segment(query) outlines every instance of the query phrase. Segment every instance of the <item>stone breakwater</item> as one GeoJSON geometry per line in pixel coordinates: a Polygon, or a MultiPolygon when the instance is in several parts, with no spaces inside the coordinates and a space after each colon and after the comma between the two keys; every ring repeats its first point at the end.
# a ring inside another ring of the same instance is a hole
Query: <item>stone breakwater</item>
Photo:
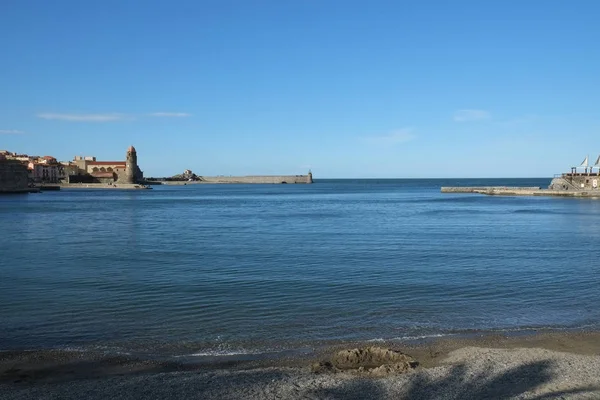
{"type": "Polygon", "coordinates": [[[280,176],[258,175],[252,176],[212,176],[214,177],[204,176],[200,177],[200,180],[194,181],[160,181],[161,184],[166,185],[203,184],[207,183],[210,184],[284,184],[309,184],[313,183],[311,175],[282,175],[280,176]]]}
{"type": "Polygon", "coordinates": [[[573,190],[569,191],[565,190],[543,189],[539,187],[510,187],[491,186],[487,187],[441,187],[441,193],[466,193],[492,195],[517,196],[545,196],[568,197],[589,197],[600,198],[600,190],[573,190]]]}

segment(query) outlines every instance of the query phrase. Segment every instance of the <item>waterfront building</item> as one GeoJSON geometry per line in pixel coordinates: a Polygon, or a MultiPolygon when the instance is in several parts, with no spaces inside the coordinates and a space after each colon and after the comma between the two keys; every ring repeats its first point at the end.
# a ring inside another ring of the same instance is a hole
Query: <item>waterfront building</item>
{"type": "Polygon", "coordinates": [[[53,156],[45,156],[31,160],[27,163],[28,177],[30,181],[38,183],[58,183],[65,178],[64,166],[57,161],[53,156]]]}
{"type": "Polygon", "coordinates": [[[99,161],[95,156],[75,156],[71,166],[68,169],[68,179],[70,183],[84,182],[89,183],[105,183],[109,184],[122,183],[130,184],[137,183],[143,180],[143,173],[137,164],[137,153],[134,147],[130,146],[126,153],[126,159],[123,161],[99,161]]]}
{"type": "Polygon", "coordinates": [[[586,156],[580,165],[572,167],[570,172],[556,175],[549,186],[549,189],[558,190],[574,190],[578,191],[585,190],[600,190],[600,156],[598,156],[594,165],[590,165],[589,160],[589,156],[586,156]],[[597,171],[593,171],[596,167],[597,171]]]}

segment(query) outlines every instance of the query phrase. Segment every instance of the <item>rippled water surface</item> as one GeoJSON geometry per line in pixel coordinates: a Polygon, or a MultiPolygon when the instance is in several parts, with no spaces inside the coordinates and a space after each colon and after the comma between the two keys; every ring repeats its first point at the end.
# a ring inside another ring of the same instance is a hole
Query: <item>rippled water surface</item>
{"type": "Polygon", "coordinates": [[[526,180],[403,180],[319,181],[313,185],[199,185],[179,187],[156,187],[149,191],[117,191],[75,190],[0,197],[0,349],[88,346],[202,354],[248,353],[301,347],[325,341],[388,339],[477,331],[597,326],[600,321],[600,252],[600,200],[440,194],[440,185],[502,185],[547,186],[549,179],[526,180]]]}

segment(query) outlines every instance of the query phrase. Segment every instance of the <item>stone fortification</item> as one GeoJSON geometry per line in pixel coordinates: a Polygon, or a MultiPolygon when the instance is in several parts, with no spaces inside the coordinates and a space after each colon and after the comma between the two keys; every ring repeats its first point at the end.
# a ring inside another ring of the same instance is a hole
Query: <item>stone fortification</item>
{"type": "Polygon", "coordinates": [[[303,184],[312,183],[312,174],[307,175],[297,175],[265,176],[247,176],[229,177],[225,176],[207,177],[204,176],[200,179],[205,183],[224,183],[269,184],[280,184],[284,183],[291,184],[303,184]]]}
{"type": "Polygon", "coordinates": [[[540,187],[506,187],[500,186],[478,187],[441,187],[441,193],[471,193],[491,195],[524,196],[548,196],[571,197],[583,197],[600,198],[600,172],[594,172],[586,167],[585,172],[581,173],[577,172],[575,167],[573,167],[571,173],[565,173],[554,177],[546,190],[540,187]]]}
{"type": "Polygon", "coordinates": [[[190,170],[186,170],[183,174],[176,175],[170,178],[151,178],[146,181],[152,184],[175,185],[201,184],[205,183],[220,184],[313,184],[313,179],[311,171],[306,175],[260,175],[238,176],[199,176],[195,174],[190,170]]]}
{"type": "Polygon", "coordinates": [[[123,184],[134,184],[143,181],[143,173],[137,164],[137,153],[135,147],[131,146],[127,149],[125,161],[100,161],[92,156],[75,156],[74,160],[68,167],[68,176],[67,183],[74,184],[78,184],[83,183],[88,184],[97,183],[112,184],[116,183],[123,184]]]}
{"type": "Polygon", "coordinates": [[[125,172],[122,177],[119,177],[119,183],[134,184],[136,183],[136,172],[138,168],[137,163],[137,154],[136,149],[132,146],[130,146],[127,151],[126,156],[125,172]]]}
{"type": "Polygon", "coordinates": [[[27,166],[17,161],[5,160],[0,160],[0,193],[26,193],[32,190],[28,187],[28,171],[27,166]]]}
{"type": "Polygon", "coordinates": [[[596,173],[583,173],[581,174],[564,174],[560,176],[556,176],[551,182],[548,189],[562,191],[597,191],[600,195],[600,175],[596,173]]]}

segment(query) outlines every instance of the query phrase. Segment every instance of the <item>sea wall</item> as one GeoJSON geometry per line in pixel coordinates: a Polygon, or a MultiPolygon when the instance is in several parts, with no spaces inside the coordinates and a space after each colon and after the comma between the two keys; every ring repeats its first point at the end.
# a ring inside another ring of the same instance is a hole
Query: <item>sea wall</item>
{"type": "MultiPolygon", "coordinates": [[[[313,183],[312,179],[312,175],[256,175],[252,176],[202,176],[196,181],[156,181],[164,185],[178,185],[201,184],[284,184],[308,184],[313,183]]],[[[148,183],[155,183],[153,181],[148,183]]]]}
{"type": "Polygon", "coordinates": [[[313,183],[311,178],[309,182],[309,175],[292,175],[270,176],[256,176],[244,176],[232,177],[222,176],[210,177],[202,176],[201,180],[207,183],[235,183],[258,184],[277,184],[288,183],[286,184],[313,183]]]}
{"type": "Polygon", "coordinates": [[[483,186],[481,187],[442,187],[441,190],[442,193],[484,193],[498,191],[538,191],[542,188],[538,187],[518,187],[496,186],[483,186]]]}
{"type": "Polygon", "coordinates": [[[499,186],[477,187],[441,187],[441,193],[473,193],[491,195],[522,196],[547,196],[570,197],[581,197],[600,198],[600,173],[572,173],[559,175],[555,176],[546,190],[539,187],[507,187],[499,186]]]}
{"type": "Polygon", "coordinates": [[[8,160],[0,160],[0,193],[25,193],[31,191],[28,185],[28,172],[27,167],[19,162],[8,160]]]}
{"type": "Polygon", "coordinates": [[[565,197],[579,197],[600,198],[600,190],[566,190],[544,189],[537,187],[441,187],[441,193],[467,193],[504,196],[542,196],[565,197]]]}

